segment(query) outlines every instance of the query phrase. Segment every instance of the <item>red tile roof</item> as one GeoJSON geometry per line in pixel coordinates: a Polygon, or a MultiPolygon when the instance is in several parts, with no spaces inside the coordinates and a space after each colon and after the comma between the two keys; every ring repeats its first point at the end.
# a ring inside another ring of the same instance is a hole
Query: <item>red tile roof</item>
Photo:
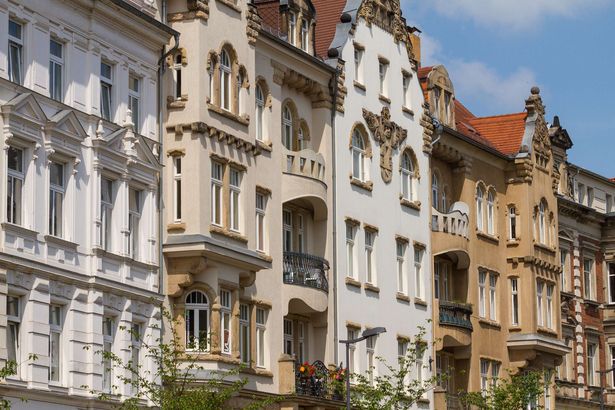
{"type": "Polygon", "coordinates": [[[525,130],[525,122],[528,114],[525,111],[520,113],[508,114],[496,116],[476,118],[472,118],[468,119],[468,123],[475,129],[499,151],[507,155],[518,154],[525,130]]]}
{"type": "Polygon", "coordinates": [[[311,0],[316,10],[317,22],[315,32],[316,30],[315,47],[316,55],[326,60],[328,51],[335,35],[337,25],[340,21],[340,17],[346,4],[346,0],[311,0]]]}
{"type": "Polygon", "coordinates": [[[279,6],[280,8],[279,0],[257,0],[253,2],[258,11],[259,16],[261,17],[262,23],[264,27],[270,29],[267,31],[272,31],[277,34],[279,30],[280,26],[279,17],[279,6]]]}

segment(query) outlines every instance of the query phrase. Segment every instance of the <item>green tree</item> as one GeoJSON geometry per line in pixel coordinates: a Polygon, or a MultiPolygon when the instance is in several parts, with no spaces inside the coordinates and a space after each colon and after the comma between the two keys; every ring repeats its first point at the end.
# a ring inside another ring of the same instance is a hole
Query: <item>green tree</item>
{"type": "MultiPolygon", "coordinates": [[[[7,360],[4,365],[0,369],[0,380],[5,381],[8,377],[12,376],[17,375],[17,370],[19,365],[16,361],[12,360],[7,360]]],[[[0,395],[0,410],[11,410],[11,401],[0,395]]],[[[26,361],[34,361],[38,360],[38,356],[35,354],[29,354],[26,361]]],[[[22,401],[26,401],[25,399],[21,399],[22,401]]]]}
{"type": "MultiPolygon", "coordinates": [[[[155,371],[146,370],[140,363],[135,363],[131,360],[125,361],[113,353],[102,350],[94,352],[109,364],[118,383],[111,386],[111,393],[92,391],[99,399],[109,401],[117,398],[121,386],[129,386],[132,392],[137,392],[137,394],[118,403],[117,408],[125,410],[142,409],[146,402],[162,410],[182,410],[186,409],[215,410],[229,407],[229,401],[237,396],[249,381],[241,373],[241,366],[226,370],[207,370],[199,362],[199,354],[204,352],[192,346],[188,353],[177,333],[177,320],[173,318],[169,310],[161,306],[162,317],[169,326],[164,328],[168,335],[157,338],[152,342],[147,340],[132,329],[120,327],[120,331],[128,332],[133,340],[140,344],[143,357],[154,359],[155,371]]],[[[249,404],[242,408],[251,409],[261,409],[281,398],[258,399],[252,396],[249,404]]]]}
{"type": "Polygon", "coordinates": [[[381,357],[376,358],[386,370],[381,373],[376,374],[373,367],[364,374],[352,374],[351,379],[355,383],[351,388],[351,402],[353,407],[368,410],[396,410],[409,409],[421,399],[429,391],[436,387],[441,378],[433,376],[419,380],[417,372],[428,373],[423,370],[429,367],[424,361],[428,344],[425,340],[425,328],[419,326],[419,333],[411,340],[407,341],[407,350],[404,357],[400,357],[397,364],[389,364],[381,357]]]}
{"type": "Polygon", "coordinates": [[[509,377],[498,379],[496,383],[492,383],[484,392],[465,392],[460,394],[460,402],[467,407],[482,410],[526,410],[530,404],[532,409],[542,409],[543,407],[538,404],[538,398],[544,393],[544,389],[548,386],[544,380],[544,375],[542,371],[530,371],[513,374],[509,371],[509,377]]]}

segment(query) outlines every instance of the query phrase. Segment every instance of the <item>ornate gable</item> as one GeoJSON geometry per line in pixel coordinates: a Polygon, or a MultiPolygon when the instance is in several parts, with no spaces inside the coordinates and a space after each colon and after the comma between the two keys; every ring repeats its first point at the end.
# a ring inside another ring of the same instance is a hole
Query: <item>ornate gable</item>
{"type": "Polygon", "coordinates": [[[357,15],[357,19],[362,18],[369,27],[373,24],[392,34],[396,44],[401,41],[405,42],[409,59],[414,60],[414,54],[410,38],[410,34],[407,27],[406,22],[402,15],[399,0],[364,0],[359,8],[357,15]]]}
{"type": "Polygon", "coordinates": [[[397,149],[400,145],[407,137],[407,131],[390,119],[390,112],[388,107],[383,107],[380,115],[375,114],[363,108],[363,116],[375,140],[380,145],[380,158],[381,176],[385,183],[389,183],[392,178],[393,167],[392,160],[393,150],[397,149]]]}
{"type": "Polygon", "coordinates": [[[534,118],[534,132],[532,142],[532,150],[534,154],[534,158],[537,166],[546,169],[551,158],[551,141],[549,135],[549,130],[544,116],[545,112],[545,108],[540,97],[540,91],[538,87],[533,87],[531,90],[531,94],[526,101],[526,109],[528,113],[528,118],[534,118]]]}
{"type": "Polygon", "coordinates": [[[30,93],[22,93],[9,101],[1,107],[4,123],[4,138],[8,141],[16,136],[23,138],[32,142],[41,142],[41,136],[40,129],[47,123],[47,118],[41,107],[34,96],[30,93]]]}

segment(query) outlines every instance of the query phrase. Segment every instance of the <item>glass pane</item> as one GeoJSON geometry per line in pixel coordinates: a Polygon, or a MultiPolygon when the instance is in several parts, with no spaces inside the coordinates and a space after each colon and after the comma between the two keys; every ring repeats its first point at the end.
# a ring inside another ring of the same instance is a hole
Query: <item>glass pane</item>
{"type": "Polygon", "coordinates": [[[199,334],[198,347],[202,350],[207,349],[208,343],[208,310],[198,310],[199,316],[199,323],[198,336],[199,334]]]}
{"type": "Polygon", "coordinates": [[[10,80],[16,83],[22,84],[22,77],[21,72],[22,60],[21,56],[22,54],[22,50],[21,46],[11,42],[9,44],[9,72],[10,80]]]}
{"type": "Polygon", "coordinates": [[[49,379],[52,381],[60,381],[60,333],[56,332],[52,332],[50,338],[50,360],[49,379]]]}
{"type": "Polygon", "coordinates": [[[62,236],[62,226],[63,204],[63,194],[56,192],[54,196],[54,211],[55,209],[53,220],[53,225],[52,234],[56,236],[62,236]]]}
{"type": "Polygon", "coordinates": [[[107,79],[111,80],[111,65],[107,64],[108,63],[101,62],[101,76],[107,79]]]}
{"type": "Polygon", "coordinates": [[[187,309],[185,313],[185,318],[186,338],[186,342],[187,348],[193,348],[195,343],[194,332],[195,311],[191,309],[187,309]]]}
{"type": "Polygon", "coordinates": [[[130,211],[140,213],[141,211],[141,200],[140,202],[141,191],[138,191],[134,189],[130,189],[129,207],[130,211]]]}
{"type": "Polygon", "coordinates": [[[51,325],[60,326],[61,324],[61,306],[53,305],[50,306],[49,317],[49,324],[51,325]]]}
{"type": "Polygon", "coordinates": [[[101,200],[107,203],[112,203],[113,181],[103,178],[101,182],[101,200]]]}
{"type": "Polygon", "coordinates": [[[110,120],[111,102],[111,86],[106,84],[101,84],[101,114],[104,119],[110,120]]]}
{"type": "Polygon", "coordinates": [[[18,338],[19,325],[16,323],[8,322],[8,330],[7,351],[8,349],[7,356],[7,360],[17,361],[17,349],[19,341],[18,338]]]}
{"type": "Polygon", "coordinates": [[[8,169],[13,170],[19,172],[23,172],[23,151],[19,149],[12,147],[8,147],[8,169]]]}
{"type": "Polygon", "coordinates": [[[63,164],[52,162],[50,166],[50,183],[57,186],[62,187],[64,186],[64,168],[63,164]]]}
{"type": "Polygon", "coordinates": [[[63,54],[62,51],[62,44],[54,40],[50,40],[50,54],[60,59],[62,59],[63,54]]]}
{"type": "Polygon", "coordinates": [[[9,20],[9,35],[17,39],[22,39],[22,25],[13,20],[9,20]]]}
{"type": "Polygon", "coordinates": [[[8,195],[8,221],[11,223],[21,225],[22,192],[22,187],[23,181],[18,178],[8,177],[8,195]]]}
{"type": "Polygon", "coordinates": [[[139,79],[131,76],[129,79],[129,84],[130,90],[138,93],[139,91],[139,79]]]}
{"type": "Polygon", "coordinates": [[[19,298],[14,296],[7,296],[7,314],[8,316],[19,317],[19,298]]]}

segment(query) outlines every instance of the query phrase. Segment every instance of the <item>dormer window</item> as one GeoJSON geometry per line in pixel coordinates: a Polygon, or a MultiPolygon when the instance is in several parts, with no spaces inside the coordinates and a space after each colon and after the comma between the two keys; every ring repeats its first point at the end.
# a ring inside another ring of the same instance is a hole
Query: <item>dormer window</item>
{"type": "Polygon", "coordinates": [[[288,42],[293,45],[296,45],[296,17],[295,13],[290,12],[289,15],[288,37],[288,42]]]}
{"type": "Polygon", "coordinates": [[[308,20],[304,19],[302,19],[301,24],[301,49],[304,51],[308,52],[309,50],[309,24],[308,20]]]}

